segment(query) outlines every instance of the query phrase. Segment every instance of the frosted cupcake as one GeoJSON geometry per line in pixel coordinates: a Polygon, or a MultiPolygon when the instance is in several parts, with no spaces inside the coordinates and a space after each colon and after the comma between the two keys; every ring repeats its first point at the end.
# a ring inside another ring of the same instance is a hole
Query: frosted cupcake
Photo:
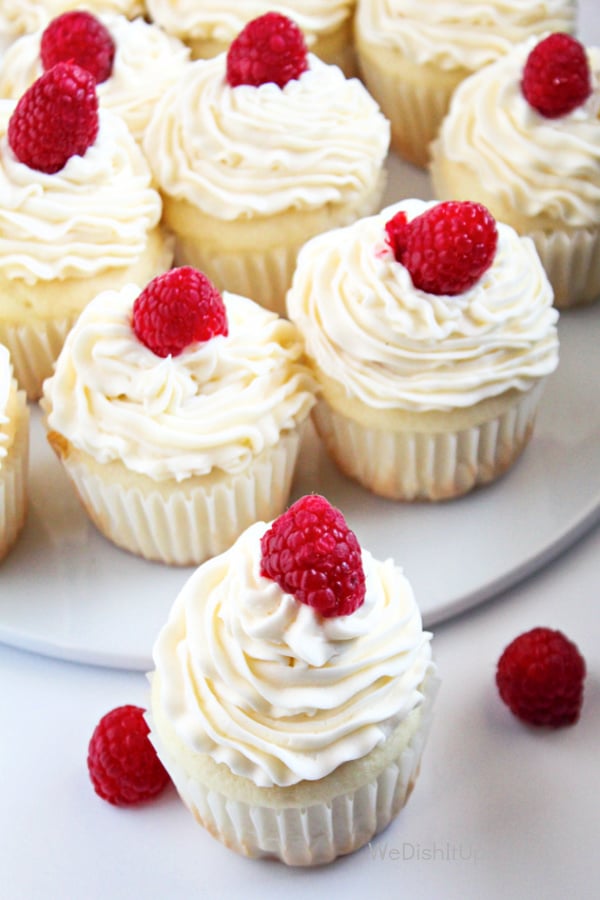
{"type": "Polygon", "coordinates": [[[482,4],[479,0],[445,0],[441,2],[423,2],[419,0],[358,0],[355,24],[355,43],[359,66],[368,89],[392,123],[392,146],[406,160],[422,167],[428,163],[428,145],[435,136],[455,89],[462,80],[505,54],[516,43],[549,30],[574,32],[576,21],[576,3],[572,0],[496,0],[482,4]]]}
{"type": "Polygon", "coordinates": [[[585,49],[570,36],[555,34],[538,41],[534,39],[516,47],[510,54],[464,82],[456,94],[433,148],[431,170],[436,197],[480,200],[499,219],[532,238],[552,284],[557,307],[561,308],[593,302],[600,294],[600,48],[585,49]]]}
{"type": "Polygon", "coordinates": [[[305,338],[306,351],[322,390],[314,415],[318,432],[341,470],[375,493],[397,500],[441,500],[459,496],[496,478],[511,467],[530,439],[545,379],[555,368],[558,360],[557,313],[552,304],[552,292],[532,242],[494,219],[484,207],[469,203],[436,204],[407,199],[351,226],[313,238],[302,250],[287,301],[289,315],[305,338]]]}
{"type": "Polygon", "coordinates": [[[359,80],[346,79],[338,67],[327,65],[306,51],[301,33],[287,18],[272,14],[250,23],[228,51],[211,60],[197,60],[189,66],[186,78],[166,94],[157,106],[143,144],[163,196],[165,221],[176,235],[176,262],[200,267],[220,288],[247,296],[281,313],[299,247],[314,234],[348,223],[379,208],[385,184],[385,163],[389,141],[389,125],[359,80]],[[269,41],[274,35],[287,46],[285,52],[269,53],[269,41]]]}
{"type": "Polygon", "coordinates": [[[352,27],[355,0],[283,0],[279,3],[266,0],[248,0],[242,3],[235,0],[147,0],[148,12],[152,19],[168,33],[175,35],[189,45],[195,58],[210,58],[224,52],[249,21],[271,11],[289,16],[303,31],[309,50],[327,63],[339,65],[348,76],[354,74],[355,66],[353,47],[352,27]]]}
{"type": "Polygon", "coordinates": [[[84,310],[68,336],[53,375],[44,385],[43,406],[47,416],[48,437],[96,527],[112,542],[133,553],[170,564],[192,565],[228,548],[243,529],[261,517],[277,515],[286,505],[305,420],[314,402],[314,383],[303,363],[303,348],[295,327],[247,299],[226,293],[222,298],[204,275],[186,267],[160,275],[142,290],[134,284],[101,293],[84,310]]]}
{"type": "Polygon", "coordinates": [[[436,684],[429,633],[424,632],[412,589],[401,569],[390,560],[379,562],[360,546],[339,512],[318,494],[302,498],[272,524],[258,523],[246,530],[229,551],[198,568],[183,587],[154,646],[149,736],[182,798],[197,820],[228,847],[250,857],[275,857],[290,865],[318,865],[358,849],[389,824],[408,799],[417,778],[436,684]]]}
{"type": "Polygon", "coordinates": [[[62,13],[76,9],[88,10],[94,13],[102,12],[123,14],[131,19],[144,14],[144,4],[143,0],[74,0],[18,0],[18,2],[3,2],[0,6],[0,48],[8,46],[17,38],[47,25],[50,20],[62,13]]]}
{"type": "Polygon", "coordinates": [[[13,376],[10,355],[6,347],[0,344],[0,561],[4,558],[15,543],[25,523],[28,503],[27,482],[29,450],[29,412],[24,392],[19,389],[13,376]]]}
{"type": "Polygon", "coordinates": [[[67,333],[86,303],[107,286],[115,288],[132,281],[144,283],[171,266],[173,249],[160,228],[162,206],[145,158],[122,119],[105,110],[99,112],[93,75],[79,67],[60,63],[44,74],[18,101],[0,100],[0,341],[10,348],[16,378],[31,399],[39,398],[42,382],[50,372],[67,333]]]}
{"type": "Polygon", "coordinates": [[[79,10],[63,14],[48,25],[16,40],[4,55],[0,64],[0,96],[18,99],[43,72],[57,62],[71,60],[93,72],[97,82],[97,92],[100,105],[119,115],[125,120],[136,140],[141,141],[156,102],[169,87],[182,75],[189,60],[189,49],[178,40],[140,18],[131,21],[122,15],[102,14],[97,17],[79,10]]]}

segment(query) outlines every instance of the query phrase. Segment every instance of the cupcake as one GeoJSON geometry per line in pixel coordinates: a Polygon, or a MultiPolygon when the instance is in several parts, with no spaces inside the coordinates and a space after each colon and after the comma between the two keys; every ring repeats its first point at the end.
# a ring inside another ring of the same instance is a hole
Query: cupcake
{"type": "Polygon", "coordinates": [[[87,10],[93,13],[103,12],[120,13],[131,19],[144,14],[145,3],[141,0],[86,0],[37,0],[19,0],[19,2],[3,2],[0,6],[0,48],[9,46],[17,38],[47,25],[52,18],[60,14],[74,9],[87,10]]]}
{"type": "Polygon", "coordinates": [[[339,65],[348,76],[355,74],[352,28],[355,0],[284,0],[272,3],[267,0],[252,0],[241,3],[236,0],[147,0],[147,8],[152,20],[162,27],[166,32],[175,35],[190,46],[194,58],[211,58],[225,51],[243,28],[253,19],[272,11],[285,15],[294,20],[304,34],[310,51],[328,63],[339,65]]]}
{"type": "Polygon", "coordinates": [[[361,83],[306,52],[302,35],[291,21],[274,13],[250,22],[226,54],[190,63],[185,79],[167,93],[157,107],[146,132],[144,147],[163,197],[165,221],[176,235],[176,264],[194,266],[205,272],[220,289],[242,294],[281,314],[299,247],[312,235],[352,221],[379,208],[385,184],[385,163],[389,141],[389,124],[361,83]],[[286,51],[268,54],[269,40],[285,43],[286,51]]]}
{"type": "Polygon", "coordinates": [[[189,60],[189,49],[178,40],[140,18],[131,21],[122,15],[101,14],[97,17],[88,12],[78,10],[62,14],[46,26],[16,40],[4,55],[0,63],[0,96],[17,99],[45,70],[60,61],[73,61],[84,68],[88,68],[96,78],[98,99],[101,106],[122,116],[137,141],[141,141],[156,102],[169,87],[182,75],[189,60]]]}
{"type": "Polygon", "coordinates": [[[200,824],[230,848],[250,857],[273,857],[295,866],[318,865],[358,849],[388,825],[407,801],[417,778],[437,683],[429,633],[424,632],[412,589],[401,569],[391,559],[381,563],[361,547],[340,512],[319,495],[304,496],[270,525],[260,521],[245,531],[228,551],[199,567],[184,585],[154,646],[149,719],[151,740],[183,800],[200,824]]]}
{"type": "Polygon", "coordinates": [[[146,161],[124,122],[109,111],[99,110],[93,75],[77,66],[60,62],[38,79],[18,101],[0,100],[0,341],[10,348],[15,375],[31,400],[39,397],[43,380],[48,377],[66,335],[85,304],[101,290],[133,282],[144,283],[172,265],[172,246],[160,227],[162,205],[146,161]]]}
{"type": "Polygon", "coordinates": [[[552,305],[552,291],[531,240],[519,237],[512,228],[494,220],[485,207],[471,203],[428,203],[410,198],[390,206],[379,214],[312,239],[302,248],[287,301],[289,315],[306,340],[306,351],[322,392],[314,413],[316,428],[339,469],[375,493],[395,500],[442,500],[459,496],[477,486],[494,480],[513,464],[531,436],[545,377],[555,369],[558,359],[557,312],[552,305]]]}
{"type": "Polygon", "coordinates": [[[195,565],[229,547],[244,528],[258,519],[278,515],[287,501],[303,427],[314,401],[314,383],[303,362],[301,341],[294,326],[245,298],[230,294],[221,296],[202,273],[185,266],[156,277],[142,289],[133,284],[102,292],[87,305],[68,336],[52,377],[45,382],[43,401],[49,441],[62,463],[92,521],[109,540],[134,554],[175,565],[195,565]]]}
{"type": "Polygon", "coordinates": [[[355,24],[355,44],[359,67],[367,87],[392,123],[392,147],[408,161],[422,167],[427,164],[429,143],[435,137],[455,89],[462,80],[505,54],[516,43],[549,30],[574,31],[577,11],[575,0],[493,0],[484,4],[476,0],[447,3],[412,0],[358,0],[355,24]]]}
{"type": "Polygon", "coordinates": [[[8,349],[0,343],[0,561],[4,558],[15,543],[25,523],[28,503],[27,482],[29,443],[29,412],[24,392],[19,389],[12,373],[12,368],[8,349]]]}
{"type": "Polygon", "coordinates": [[[435,195],[441,199],[473,199],[486,204],[496,218],[513,226],[519,234],[531,236],[553,287],[556,307],[563,308],[593,302],[600,294],[600,48],[586,50],[574,37],[556,33],[540,40],[533,39],[514,48],[512,52],[464,82],[458,90],[432,150],[431,173],[435,195]]]}

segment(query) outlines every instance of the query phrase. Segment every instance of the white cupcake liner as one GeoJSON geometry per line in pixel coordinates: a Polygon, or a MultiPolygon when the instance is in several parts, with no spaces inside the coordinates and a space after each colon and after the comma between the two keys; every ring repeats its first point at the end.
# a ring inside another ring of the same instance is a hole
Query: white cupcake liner
{"type": "Polygon", "coordinates": [[[15,376],[20,386],[25,390],[30,401],[35,401],[41,396],[43,381],[52,374],[55,362],[61,350],[67,335],[77,318],[78,313],[59,318],[47,320],[35,319],[22,324],[0,323],[0,341],[9,348],[15,376]]]}
{"type": "Polygon", "coordinates": [[[319,400],[312,413],[317,431],[335,462],[344,473],[378,495],[397,500],[413,501],[422,500],[437,501],[461,496],[475,487],[496,479],[512,465],[530,438],[543,387],[541,380],[529,391],[518,396],[512,405],[501,414],[479,424],[453,431],[387,431],[365,426],[337,412],[323,400],[319,400]]]}
{"type": "MultiPolygon", "coordinates": [[[[66,471],[91,519],[102,534],[118,546],[139,556],[173,565],[196,565],[227,549],[246,527],[258,520],[270,521],[284,510],[288,499],[301,439],[301,429],[283,434],[278,445],[264,450],[240,474],[200,477],[178,483],[174,481],[165,488],[165,482],[156,483],[146,477],[131,476],[123,465],[117,466],[122,477],[115,477],[114,463],[104,466],[89,463],[90,458],[76,452],[59,453],[66,471]]],[[[50,440],[55,448],[59,441],[50,440]]]]}
{"type": "Polygon", "coordinates": [[[554,304],[557,308],[562,309],[589,304],[600,298],[600,228],[590,229],[582,229],[569,232],[558,230],[550,233],[535,231],[529,234],[534,243],[554,292],[554,304]]]}
{"type": "Polygon", "coordinates": [[[151,729],[150,737],[181,798],[197,821],[222,843],[234,851],[250,857],[269,857],[278,859],[290,866],[314,866],[329,863],[339,856],[353,852],[363,846],[388,826],[408,800],[418,776],[423,752],[431,724],[431,711],[439,683],[437,676],[429,675],[422,688],[424,695],[419,722],[408,741],[396,756],[374,771],[367,766],[362,770],[370,772],[369,776],[343,792],[328,797],[328,781],[335,773],[321,780],[318,791],[324,795],[322,800],[303,805],[296,800],[288,805],[269,805],[269,788],[261,789],[265,799],[264,804],[252,803],[223,793],[189,776],[180,762],[175,760],[154,728],[152,714],[148,716],[151,729]]]}
{"type": "Polygon", "coordinates": [[[8,553],[15,543],[25,523],[28,504],[29,425],[29,413],[24,392],[18,391],[18,419],[15,437],[6,457],[0,460],[0,561],[8,553]]]}

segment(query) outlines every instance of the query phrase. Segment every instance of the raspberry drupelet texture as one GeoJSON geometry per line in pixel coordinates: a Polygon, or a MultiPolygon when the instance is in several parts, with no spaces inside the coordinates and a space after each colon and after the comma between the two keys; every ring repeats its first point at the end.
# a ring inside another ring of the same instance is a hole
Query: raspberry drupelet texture
{"type": "Polygon", "coordinates": [[[497,228],[493,216],[482,204],[465,201],[447,201],[435,205],[409,222],[403,212],[398,213],[385,224],[386,235],[395,257],[409,271],[414,286],[428,293],[439,295],[455,295],[466,291],[476,283],[492,263],[497,248],[497,228]]]}
{"type": "Polygon", "coordinates": [[[136,298],[133,308],[133,328],[138,339],[159,357],[176,356],[193,343],[206,341],[217,335],[227,335],[228,327],[225,306],[220,292],[203,273],[189,266],[183,266],[169,271],[154,278],[136,298]]]}
{"type": "Polygon", "coordinates": [[[110,33],[103,23],[89,12],[77,10],[64,13],[51,21],[42,34],[40,48],[40,54],[43,67],[46,71],[59,62],[67,62],[71,61],[90,72],[98,83],[105,81],[112,73],[115,51],[115,45],[110,33]]]}
{"type": "Polygon", "coordinates": [[[20,98],[10,118],[8,128],[8,142],[13,152],[20,161],[31,168],[52,175],[61,170],[71,157],[84,154],[95,141],[99,130],[98,104],[95,79],[91,73],[72,63],[58,63],[42,75],[20,98]]]}
{"type": "Polygon", "coordinates": [[[231,44],[227,54],[226,67],[227,83],[233,87],[244,84],[258,87],[271,81],[282,88],[291,80],[297,79],[308,68],[306,43],[299,27],[287,17],[279,13],[269,12],[249,22],[231,44]]]}
{"type": "Polygon", "coordinates": [[[496,683],[501,698],[515,716],[528,723],[539,726],[559,727],[573,724],[578,720],[583,700],[583,693],[586,665],[576,645],[559,631],[543,627],[537,627],[516,637],[504,650],[498,662],[496,674],[496,683]]]}
{"type": "Polygon", "coordinates": [[[585,102],[592,92],[590,68],[584,46],[572,36],[564,33],[553,33],[538,43],[530,53],[524,67],[521,87],[524,96],[530,105],[546,118],[557,118],[568,114],[585,102]]]}
{"type": "Polygon", "coordinates": [[[359,543],[354,533],[349,529],[341,512],[320,495],[303,496],[275,521],[263,536],[261,542],[261,574],[275,581],[286,593],[290,593],[300,602],[312,607],[324,618],[351,614],[363,604],[365,595],[365,579],[359,543]]]}
{"type": "Polygon", "coordinates": [[[96,793],[111,804],[119,806],[132,805],[155,797],[166,787],[170,779],[148,737],[149,729],[144,717],[144,709],[131,705],[125,705],[114,709],[102,717],[94,730],[89,744],[87,762],[89,774],[96,793]]]}

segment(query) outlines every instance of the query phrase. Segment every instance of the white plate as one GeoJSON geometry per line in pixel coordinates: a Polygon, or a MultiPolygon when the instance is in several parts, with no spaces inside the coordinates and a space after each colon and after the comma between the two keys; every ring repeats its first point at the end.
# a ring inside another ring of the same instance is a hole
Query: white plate
{"type": "MultiPolygon", "coordinates": [[[[532,572],[569,545],[600,518],[600,409],[598,405],[600,312],[600,306],[562,315],[560,325],[561,361],[556,373],[549,379],[532,441],[517,464],[498,482],[461,499],[438,505],[397,504],[377,498],[337,473],[313,435],[309,435],[293,490],[293,498],[311,490],[321,492],[342,509],[361,542],[380,558],[391,556],[404,568],[415,589],[427,626],[433,625],[492,596],[532,572]]],[[[38,410],[33,409],[30,514],[19,543],[0,568],[0,641],[59,658],[116,667],[147,671],[153,641],[178,590],[191,572],[144,561],[112,546],[88,522],[44,436],[38,410]]]]}

